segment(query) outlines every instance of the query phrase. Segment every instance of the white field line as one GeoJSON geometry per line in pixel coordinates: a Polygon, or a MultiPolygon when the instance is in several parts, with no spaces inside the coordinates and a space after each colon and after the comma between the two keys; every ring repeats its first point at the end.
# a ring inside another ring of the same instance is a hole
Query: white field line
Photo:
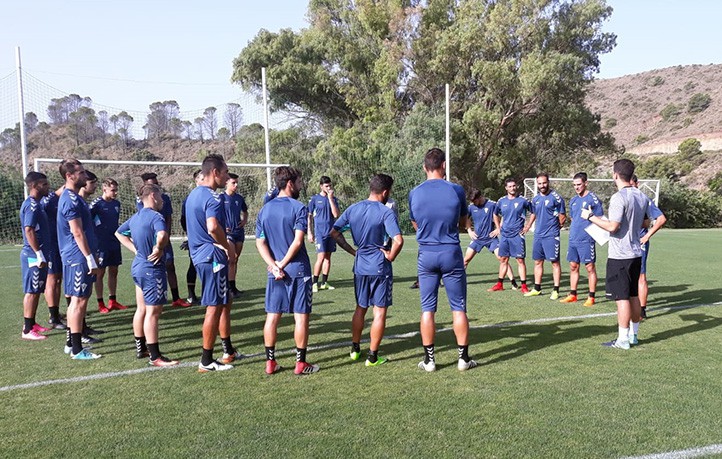
{"type": "Polygon", "coordinates": [[[12,265],[8,266],[0,266],[0,269],[12,269],[12,268],[16,269],[22,267],[19,265],[12,265]]]}
{"type": "MultiPolygon", "coordinates": [[[[5,392],[22,389],[28,389],[50,385],[65,384],[112,378],[161,370],[172,370],[176,368],[187,368],[197,366],[197,362],[185,362],[173,367],[160,368],[156,367],[150,367],[114,372],[109,372],[77,377],[52,380],[38,381],[29,383],[6,386],[0,386],[0,392],[5,392]]],[[[575,316],[567,316],[544,318],[470,326],[470,329],[487,329],[520,326],[534,324],[605,317],[616,316],[614,312],[608,313],[598,313],[575,316]]],[[[654,308],[649,308],[650,311],[681,310],[702,307],[713,307],[722,305],[722,301],[716,303],[654,308]]],[[[310,352],[351,346],[350,340],[345,342],[327,343],[309,347],[310,352]]],[[[384,340],[405,340],[419,336],[419,330],[407,333],[384,336],[384,340]]],[[[243,360],[261,357],[265,357],[265,352],[244,355],[243,360]]],[[[277,350],[276,355],[284,355],[295,354],[295,349],[277,350]]],[[[454,328],[441,328],[436,332],[449,332],[454,328]]],[[[363,343],[368,343],[369,339],[362,339],[363,343]]]]}
{"type": "Polygon", "coordinates": [[[715,444],[706,446],[687,449],[640,456],[630,456],[622,459],[687,459],[707,456],[722,453],[722,444],[715,444]]]}

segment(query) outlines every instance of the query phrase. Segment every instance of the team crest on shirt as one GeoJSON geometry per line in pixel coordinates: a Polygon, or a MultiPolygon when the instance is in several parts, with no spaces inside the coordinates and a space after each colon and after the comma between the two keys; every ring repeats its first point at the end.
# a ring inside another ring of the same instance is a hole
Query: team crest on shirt
{"type": "Polygon", "coordinates": [[[488,208],[484,208],[484,212],[488,214],[489,209],[488,208]]]}
{"type": "Polygon", "coordinates": [[[518,208],[519,203],[518,205],[518,203],[514,203],[514,208],[518,208]]]}

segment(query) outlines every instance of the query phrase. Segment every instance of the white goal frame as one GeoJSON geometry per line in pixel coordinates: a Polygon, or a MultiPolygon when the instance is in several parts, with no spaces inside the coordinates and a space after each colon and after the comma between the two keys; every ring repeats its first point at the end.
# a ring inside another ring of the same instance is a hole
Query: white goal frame
{"type": "MultiPolygon", "coordinates": [[[[646,194],[651,195],[655,205],[659,205],[660,185],[660,179],[638,179],[639,188],[646,194]]],[[[524,178],[524,196],[528,191],[532,196],[536,196],[538,192],[536,181],[536,177],[524,178]]],[[[558,178],[550,177],[549,179],[550,183],[557,182],[573,182],[573,178],[558,178]]],[[[589,179],[586,181],[591,182],[614,183],[614,179],[589,179]]],[[[566,198],[570,199],[572,196],[566,198]]]]}

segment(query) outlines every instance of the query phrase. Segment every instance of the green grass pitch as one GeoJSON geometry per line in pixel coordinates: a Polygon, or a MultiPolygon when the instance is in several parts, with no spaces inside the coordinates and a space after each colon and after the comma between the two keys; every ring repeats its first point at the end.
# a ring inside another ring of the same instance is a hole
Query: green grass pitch
{"type": "MultiPolygon", "coordinates": [[[[599,249],[600,300],[594,308],[550,302],[551,268],[547,263],[543,286],[546,296],[526,298],[514,291],[486,293],[496,278],[497,262],[487,251],[476,256],[469,268],[470,353],[481,366],[465,373],[457,372],[454,334],[447,329],[436,336],[438,372],[429,374],[415,368],[422,355],[418,333],[419,306],[418,291],[407,288],[415,278],[416,244],[410,236],[396,263],[394,300],[381,353],[392,361],[374,369],[348,358],[353,301],[352,258],[341,251],[332,256],[331,283],[338,289],[315,294],[308,357],[322,371],[307,377],[293,376],[292,318],[284,318],[279,330],[278,359],[285,370],[273,376],[265,376],[262,336],[265,271],[252,240],[245,245],[237,281],[245,293],[233,306],[233,339],[239,350],[253,356],[239,362],[234,370],[216,374],[197,374],[194,366],[200,355],[201,308],[166,309],[161,320],[161,350],[188,365],[180,368],[151,371],[135,357],[131,324],[133,310],[89,315],[89,324],[107,331],[95,349],[105,357],[93,362],[72,361],[62,353],[64,332],[52,332],[44,342],[26,342],[19,339],[22,320],[19,247],[0,247],[0,283],[4,297],[0,314],[0,337],[3,355],[0,373],[0,450],[4,457],[470,457],[492,458],[541,457],[607,458],[648,454],[722,443],[722,331],[721,230],[663,230],[653,238],[650,259],[650,318],[640,326],[640,345],[626,352],[599,346],[616,335],[615,305],[603,297],[606,248],[599,249]]],[[[132,306],[134,297],[129,271],[131,256],[125,251],[118,300],[132,306]]],[[[451,316],[443,292],[436,323],[440,329],[451,327],[451,316]]],[[[183,295],[187,254],[175,246],[177,269],[183,295]]],[[[563,262],[562,295],[568,293],[568,266],[563,262]]],[[[46,303],[41,299],[39,322],[47,320],[46,303]]],[[[587,295],[586,277],[582,274],[580,296],[587,295]]],[[[530,284],[533,270],[530,258],[527,263],[530,284]]]]}

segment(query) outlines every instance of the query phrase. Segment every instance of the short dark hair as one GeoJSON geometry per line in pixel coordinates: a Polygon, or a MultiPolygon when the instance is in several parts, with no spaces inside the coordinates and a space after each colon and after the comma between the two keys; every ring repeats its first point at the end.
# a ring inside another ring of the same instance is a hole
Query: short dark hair
{"type": "Polygon", "coordinates": [[[59,166],[59,172],[64,182],[66,179],[66,175],[74,173],[82,166],[82,163],[76,159],[72,158],[62,160],[59,166]]]}
{"type": "Polygon", "coordinates": [[[237,180],[240,177],[236,174],[234,173],[230,173],[228,174],[231,179],[237,180]]]}
{"type": "Polygon", "coordinates": [[[24,180],[26,184],[28,187],[32,187],[38,182],[42,180],[47,180],[47,176],[44,174],[39,172],[31,171],[26,175],[26,176],[24,180]]]}
{"type": "Polygon", "coordinates": [[[97,175],[90,171],[86,170],[87,182],[97,182],[98,178],[97,175]]]}
{"type": "Polygon", "coordinates": [[[202,171],[201,169],[197,169],[193,174],[193,179],[195,180],[197,177],[202,171]]]}
{"type": "Polygon", "coordinates": [[[274,180],[276,187],[280,190],[284,190],[286,187],[288,182],[294,182],[302,176],[301,172],[297,169],[287,166],[282,166],[275,169],[274,174],[274,180]]]}
{"type": "Polygon", "coordinates": [[[635,165],[631,160],[627,159],[620,159],[615,161],[613,165],[613,172],[618,174],[621,179],[626,182],[629,182],[634,175],[635,169],[635,165]]]}
{"type": "Polygon", "coordinates": [[[541,172],[537,174],[536,177],[537,178],[543,177],[547,179],[548,182],[549,180],[549,174],[545,172],[541,172]]]}
{"type": "Polygon", "coordinates": [[[580,179],[584,182],[586,182],[588,181],[588,177],[586,173],[584,172],[580,172],[576,174],[575,174],[573,178],[574,179],[580,179]]]}
{"type": "Polygon", "coordinates": [[[473,188],[468,192],[468,199],[469,201],[473,201],[482,197],[483,197],[483,194],[479,189],[473,188]]]}
{"type": "Polygon", "coordinates": [[[369,182],[369,188],[372,193],[380,194],[384,191],[389,190],[393,187],[394,180],[392,177],[386,174],[379,173],[372,176],[369,182]]]}
{"type": "Polygon", "coordinates": [[[104,179],[103,184],[103,185],[108,186],[118,186],[118,182],[115,179],[108,177],[104,179]]]}
{"type": "Polygon", "coordinates": [[[634,174],[631,179],[630,182],[638,182],[638,178],[636,174],[634,174]]]}
{"type": "Polygon", "coordinates": [[[141,199],[141,200],[152,194],[158,193],[162,193],[161,189],[158,185],[152,184],[145,184],[140,187],[138,195],[141,199]]]}
{"type": "Polygon", "coordinates": [[[220,170],[225,164],[225,160],[221,155],[217,154],[209,154],[203,160],[201,169],[203,174],[206,176],[210,176],[213,169],[220,170]]]}
{"type": "Polygon", "coordinates": [[[141,178],[144,182],[149,180],[153,180],[157,179],[157,174],[153,172],[148,172],[141,174],[141,178]]]}
{"type": "Polygon", "coordinates": [[[321,176],[320,178],[319,185],[329,184],[332,183],[330,177],[326,176],[321,176]]]}
{"type": "Polygon", "coordinates": [[[424,167],[429,171],[436,171],[441,169],[446,157],[445,153],[440,149],[437,146],[428,150],[425,155],[424,160],[424,167]]]}
{"type": "Polygon", "coordinates": [[[507,177],[504,182],[505,186],[512,182],[517,183],[517,180],[513,177],[507,177]]]}

